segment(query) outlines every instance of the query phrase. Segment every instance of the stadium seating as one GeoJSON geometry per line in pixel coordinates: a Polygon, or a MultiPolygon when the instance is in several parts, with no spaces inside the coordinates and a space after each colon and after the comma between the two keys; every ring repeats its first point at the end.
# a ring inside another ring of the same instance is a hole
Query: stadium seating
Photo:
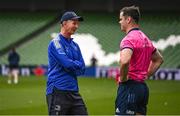
{"type": "Polygon", "coordinates": [[[0,30],[0,41],[1,41],[0,45],[0,49],[1,49],[14,42],[39,28],[45,24],[54,17],[53,16],[51,13],[51,15],[47,13],[45,14],[41,13],[25,13],[27,12],[14,13],[10,12],[12,13],[4,12],[6,13],[1,13],[0,22],[1,27],[0,30]]]}
{"type": "MultiPolygon", "coordinates": [[[[107,53],[105,54],[112,53],[116,53],[119,49],[119,43],[125,34],[121,32],[119,27],[118,20],[119,14],[97,13],[85,13],[83,14],[85,21],[80,24],[80,27],[77,33],[89,33],[98,38],[98,42],[102,45],[102,49],[107,53]]],[[[4,18],[0,18],[1,23],[7,31],[1,28],[1,36],[0,49],[10,43],[15,41],[19,38],[31,32],[40,27],[52,19],[53,15],[49,14],[45,15],[45,14],[32,15],[15,13],[13,16],[9,15],[5,15],[4,18]]],[[[156,42],[162,39],[166,40],[170,35],[176,35],[180,34],[180,16],[173,14],[170,15],[166,14],[143,14],[142,19],[140,22],[141,28],[154,42],[156,42]]],[[[54,32],[59,32],[59,24],[57,24],[47,30],[36,37],[31,41],[23,45],[17,49],[21,56],[21,64],[47,64],[47,47],[50,40],[52,39],[50,35],[54,32]]],[[[169,46],[165,50],[161,50],[165,60],[164,64],[161,66],[164,68],[176,68],[179,64],[180,54],[179,45],[178,43],[175,47],[169,46]]],[[[6,55],[1,58],[1,63],[7,63],[6,59],[8,55],[6,55]]]]}

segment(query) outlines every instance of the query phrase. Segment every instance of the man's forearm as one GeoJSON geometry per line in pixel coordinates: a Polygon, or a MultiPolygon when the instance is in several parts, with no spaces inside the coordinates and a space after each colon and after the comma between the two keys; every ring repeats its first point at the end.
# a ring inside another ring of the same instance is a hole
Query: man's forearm
{"type": "Polygon", "coordinates": [[[147,76],[148,78],[154,74],[159,68],[162,63],[163,62],[151,62],[148,70],[147,76]]]}
{"type": "Polygon", "coordinates": [[[163,58],[159,51],[157,49],[156,52],[152,55],[150,64],[148,70],[147,76],[148,78],[154,74],[159,68],[160,66],[163,62],[163,58]]]}
{"type": "Polygon", "coordinates": [[[128,68],[128,64],[122,64],[120,67],[120,81],[122,82],[127,81],[128,68]]]}

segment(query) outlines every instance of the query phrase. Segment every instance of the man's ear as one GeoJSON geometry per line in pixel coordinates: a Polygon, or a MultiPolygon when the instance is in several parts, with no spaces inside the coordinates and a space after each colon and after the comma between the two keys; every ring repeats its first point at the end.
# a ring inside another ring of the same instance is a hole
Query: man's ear
{"type": "Polygon", "coordinates": [[[132,17],[128,16],[127,19],[127,20],[128,25],[131,21],[132,23],[132,17]]]}
{"type": "Polygon", "coordinates": [[[63,21],[62,24],[62,26],[66,25],[66,22],[68,21],[63,21]]]}

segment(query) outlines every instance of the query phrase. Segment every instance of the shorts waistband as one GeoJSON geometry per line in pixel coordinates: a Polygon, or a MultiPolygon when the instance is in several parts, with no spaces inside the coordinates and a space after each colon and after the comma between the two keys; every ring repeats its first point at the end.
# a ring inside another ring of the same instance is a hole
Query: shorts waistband
{"type": "Polygon", "coordinates": [[[135,84],[133,83],[139,84],[143,84],[144,82],[145,81],[140,82],[142,81],[138,81],[131,79],[128,80],[124,82],[119,83],[122,84],[135,84]]]}

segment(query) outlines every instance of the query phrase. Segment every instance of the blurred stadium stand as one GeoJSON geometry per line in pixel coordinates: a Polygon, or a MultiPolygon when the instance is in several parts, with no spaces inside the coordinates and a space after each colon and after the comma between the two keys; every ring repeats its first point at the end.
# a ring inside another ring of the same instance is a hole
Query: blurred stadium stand
{"type": "Polygon", "coordinates": [[[95,11],[95,12],[99,11],[110,12],[119,11],[119,9],[125,6],[130,5],[138,5],[144,11],[157,11],[179,11],[180,9],[180,8],[178,5],[180,2],[179,0],[52,0],[54,1],[50,0],[0,0],[0,10],[18,10],[23,11],[21,10],[30,11],[40,11],[44,10],[48,11],[67,10],[72,9],[70,10],[87,11],[95,11]]]}
{"type": "MultiPolygon", "coordinates": [[[[30,64],[39,65],[43,64],[47,64],[47,48],[48,44],[51,39],[50,35],[54,32],[59,32],[59,27],[57,19],[58,14],[68,9],[74,10],[84,17],[86,21],[82,23],[77,33],[90,33],[98,38],[99,43],[102,45],[102,49],[106,51],[106,53],[117,52],[120,41],[124,35],[120,30],[118,23],[118,15],[119,9],[126,5],[139,5],[143,12],[141,24],[142,29],[153,41],[157,41],[161,39],[167,39],[171,35],[180,35],[180,16],[176,12],[180,11],[180,7],[176,5],[180,1],[176,0],[171,1],[165,0],[140,1],[136,0],[133,1],[129,0],[84,0],[86,1],[79,0],[75,1],[69,0],[56,0],[52,1],[48,0],[29,0],[25,1],[21,0],[0,0],[1,4],[0,5],[0,50],[4,55],[1,54],[0,64],[7,64],[7,52],[10,46],[15,44],[26,37],[31,40],[17,45],[19,46],[17,49],[21,56],[21,64],[25,65],[30,64]],[[49,24],[54,21],[55,23],[44,29],[34,36],[27,36],[36,32],[49,24]],[[2,51],[6,50],[6,52],[2,51]]],[[[171,68],[175,68],[180,65],[179,61],[180,57],[180,48],[179,44],[174,47],[171,46],[162,51],[165,61],[162,67],[171,68]]]]}
{"type": "Polygon", "coordinates": [[[45,17],[41,15],[37,14],[17,13],[5,13],[5,15],[2,15],[1,23],[2,29],[0,33],[1,35],[1,42],[3,43],[1,47],[0,48],[0,55],[3,55],[8,52],[8,50],[12,48],[14,46],[19,47],[17,46],[21,45],[29,40],[34,39],[32,38],[45,30],[55,23],[59,22],[58,21],[58,17],[57,17],[53,20],[51,19],[53,21],[48,22],[52,17],[51,15],[49,18],[47,12],[45,17]],[[8,29],[8,33],[7,31],[8,29]],[[44,19],[45,18],[47,19],[44,19]],[[5,39],[6,38],[8,39],[5,39]]]}

